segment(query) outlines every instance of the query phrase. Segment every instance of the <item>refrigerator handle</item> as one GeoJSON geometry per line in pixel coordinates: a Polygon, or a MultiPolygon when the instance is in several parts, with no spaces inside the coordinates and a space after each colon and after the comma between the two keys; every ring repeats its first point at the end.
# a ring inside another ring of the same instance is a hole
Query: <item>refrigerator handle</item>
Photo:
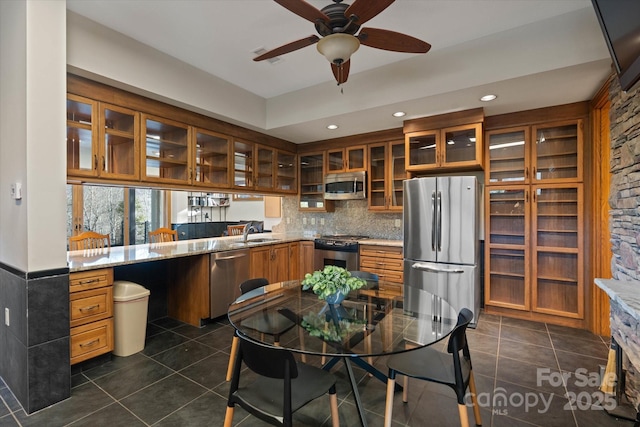
{"type": "Polygon", "coordinates": [[[431,264],[416,262],[411,265],[412,268],[419,270],[431,272],[442,273],[455,273],[459,274],[464,273],[464,270],[460,268],[446,268],[436,267],[431,264]]]}
{"type": "Polygon", "coordinates": [[[437,250],[436,249],[436,233],[437,229],[436,212],[436,198],[435,191],[433,191],[431,197],[431,212],[432,225],[431,242],[431,246],[433,251],[437,250]]]}
{"type": "Polygon", "coordinates": [[[437,198],[437,233],[438,231],[437,240],[437,249],[439,253],[442,249],[442,196],[440,191],[438,191],[437,198]]]}

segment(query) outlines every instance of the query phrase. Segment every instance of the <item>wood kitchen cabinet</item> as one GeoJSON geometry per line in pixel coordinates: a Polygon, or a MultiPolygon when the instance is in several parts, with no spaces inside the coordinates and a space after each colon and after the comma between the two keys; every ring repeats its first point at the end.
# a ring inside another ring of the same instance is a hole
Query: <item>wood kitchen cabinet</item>
{"type": "Polygon", "coordinates": [[[250,274],[251,278],[256,278],[263,277],[268,279],[270,283],[275,283],[294,279],[298,278],[299,272],[298,268],[299,252],[299,244],[295,242],[293,243],[284,243],[258,247],[250,249],[250,274]]]}
{"type": "Polygon", "coordinates": [[[377,274],[381,283],[380,290],[399,295],[403,295],[403,251],[402,247],[361,244],[359,248],[360,262],[360,270],[377,274]]]}
{"type": "Polygon", "coordinates": [[[366,156],[367,152],[367,148],[364,144],[360,146],[356,146],[337,149],[327,150],[326,155],[326,169],[327,173],[346,172],[365,171],[367,166],[367,160],[366,156]]]}
{"type": "Polygon", "coordinates": [[[114,308],[113,291],[113,269],[108,268],[83,272],[71,273],[69,277],[70,321],[70,361],[72,365],[112,351],[114,347],[114,335],[113,312],[114,308]]]}
{"type": "Polygon", "coordinates": [[[194,167],[193,185],[197,186],[223,188],[230,188],[231,176],[230,172],[231,168],[231,142],[230,137],[224,135],[201,129],[194,129],[193,133],[195,138],[192,151],[194,155],[193,163],[194,167]]]}
{"type": "Polygon", "coordinates": [[[275,191],[294,194],[298,192],[297,179],[297,156],[292,153],[280,150],[277,150],[276,155],[275,175],[276,173],[275,191]]]}
{"type": "Polygon", "coordinates": [[[84,177],[96,177],[108,179],[138,180],[140,176],[139,167],[139,114],[129,109],[95,101],[78,96],[69,94],[67,98],[67,171],[69,176],[84,177]]]}
{"type": "Polygon", "coordinates": [[[440,129],[412,132],[405,134],[406,154],[406,170],[411,171],[428,171],[438,169],[481,169],[483,164],[482,123],[474,123],[440,129]]]}
{"type": "Polygon", "coordinates": [[[272,191],[275,187],[275,176],[276,154],[276,150],[270,147],[256,145],[255,150],[254,180],[253,180],[255,189],[267,191],[272,191]]]}
{"type": "Polygon", "coordinates": [[[584,319],[583,211],[583,184],[542,184],[538,185],[494,186],[486,188],[487,238],[485,245],[486,257],[485,304],[489,309],[496,307],[530,313],[530,317],[536,320],[545,320],[540,315],[549,315],[559,318],[584,319]]]}
{"type": "Polygon", "coordinates": [[[316,153],[308,153],[300,155],[299,160],[299,179],[300,183],[299,200],[299,209],[307,211],[330,212],[334,210],[334,205],[333,201],[324,199],[324,190],[325,160],[325,152],[318,152],[316,153]]]}
{"type": "Polygon", "coordinates": [[[369,145],[368,150],[368,157],[369,161],[368,170],[368,206],[371,211],[403,211],[403,180],[408,178],[405,166],[405,145],[404,141],[395,141],[386,143],[374,144],[369,145]]]}
{"type": "Polygon", "coordinates": [[[143,149],[142,178],[145,181],[180,184],[190,184],[192,171],[190,145],[190,137],[191,127],[175,121],[142,114],[142,132],[144,143],[143,149]]]}
{"type": "Polygon", "coordinates": [[[492,130],[486,133],[487,145],[485,155],[487,170],[485,176],[486,223],[485,260],[485,304],[488,311],[502,314],[519,313],[519,317],[577,326],[584,317],[584,259],[583,242],[584,222],[582,170],[583,123],[581,119],[570,120],[492,130]]]}
{"type": "Polygon", "coordinates": [[[315,250],[313,241],[300,241],[300,248],[299,273],[297,279],[303,279],[307,273],[312,273],[315,271],[314,262],[314,252],[315,250]]]}
{"type": "Polygon", "coordinates": [[[489,131],[486,135],[487,144],[486,157],[487,172],[486,185],[494,185],[524,183],[531,184],[541,182],[583,182],[583,120],[578,120],[565,121],[489,131]]]}

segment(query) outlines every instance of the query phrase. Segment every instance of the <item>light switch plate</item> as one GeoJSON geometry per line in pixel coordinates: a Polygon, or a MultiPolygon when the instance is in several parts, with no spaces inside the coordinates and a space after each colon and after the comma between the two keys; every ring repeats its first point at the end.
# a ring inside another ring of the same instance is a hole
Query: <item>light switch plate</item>
{"type": "Polygon", "coordinates": [[[402,220],[400,219],[395,219],[395,223],[394,224],[396,228],[400,228],[402,225],[402,220]]]}

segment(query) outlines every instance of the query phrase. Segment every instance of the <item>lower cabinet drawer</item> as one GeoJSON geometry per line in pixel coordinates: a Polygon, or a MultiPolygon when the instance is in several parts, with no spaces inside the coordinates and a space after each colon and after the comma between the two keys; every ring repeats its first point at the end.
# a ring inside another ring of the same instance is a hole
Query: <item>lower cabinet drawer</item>
{"type": "Polygon", "coordinates": [[[76,327],[71,329],[70,345],[71,361],[71,365],[111,351],[112,351],[114,346],[114,329],[113,318],[110,318],[76,327]]]}
{"type": "Polygon", "coordinates": [[[113,287],[109,286],[103,288],[92,290],[77,292],[70,294],[70,325],[72,328],[83,324],[107,318],[113,316],[113,287]]]}

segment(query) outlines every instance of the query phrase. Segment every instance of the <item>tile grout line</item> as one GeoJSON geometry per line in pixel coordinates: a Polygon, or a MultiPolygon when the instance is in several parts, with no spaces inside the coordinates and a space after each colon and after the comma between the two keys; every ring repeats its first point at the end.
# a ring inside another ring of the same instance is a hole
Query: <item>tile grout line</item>
{"type": "MultiPolygon", "coordinates": [[[[557,366],[559,372],[562,374],[563,371],[560,365],[558,357],[555,346],[551,337],[548,325],[545,321],[545,328],[547,332],[549,340],[550,340],[551,346],[557,366]]],[[[568,398],[569,394],[567,386],[567,382],[563,379],[563,386],[565,394],[563,398],[568,398]]],[[[571,406],[571,413],[576,427],[579,427],[575,411],[571,406]]]]}

